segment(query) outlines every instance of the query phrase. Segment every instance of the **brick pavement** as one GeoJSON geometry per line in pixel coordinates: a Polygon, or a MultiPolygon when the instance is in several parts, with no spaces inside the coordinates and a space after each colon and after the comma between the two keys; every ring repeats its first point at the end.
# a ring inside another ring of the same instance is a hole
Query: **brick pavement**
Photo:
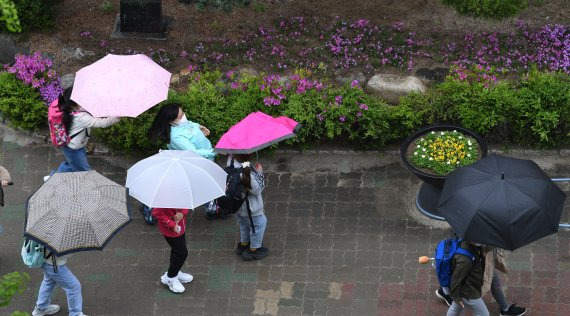
{"type": "MultiPolygon", "coordinates": [[[[68,264],[82,283],[84,299],[84,312],[90,315],[423,315],[444,315],[448,308],[433,295],[437,282],[432,269],[417,263],[418,256],[431,253],[436,242],[449,233],[446,229],[434,228],[413,209],[413,197],[420,183],[395,159],[376,157],[377,163],[358,168],[359,155],[338,155],[338,168],[319,164],[319,156],[285,158],[274,155],[260,158],[267,170],[268,181],[264,197],[269,222],[264,243],[272,250],[269,257],[259,262],[244,262],[232,253],[238,238],[236,223],[231,218],[210,222],[205,220],[200,212],[192,214],[188,238],[189,256],[184,270],[194,274],[195,279],[180,296],[172,294],[158,280],[167,267],[169,250],[157,228],[145,225],[140,215],[135,210],[133,223],[126,228],[101,252],[88,252],[72,255],[68,264]],[[347,165],[355,165],[354,170],[345,170],[347,165]]],[[[0,212],[0,222],[4,228],[0,241],[0,273],[26,270],[31,276],[28,289],[7,308],[0,309],[2,316],[13,310],[29,311],[33,308],[41,278],[40,270],[25,268],[20,259],[25,198],[41,185],[44,176],[63,159],[57,151],[44,144],[20,144],[10,135],[5,135],[0,147],[0,164],[9,169],[16,184],[6,190],[6,205],[0,212]]],[[[529,315],[570,315],[570,232],[561,232],[509,254],[511,273],[503,281],[508,298],[530,308],[529,315]]],[[[115,158],[89,157],[93,168],[120,184],[125,182],[125,169],[110,163],[115,158]]],[[[552,176],[568,176],[570,172],[568,160],[562,160],[549,171],[552,176]]],[[[66,314],[65,294],[60,290],[55,293],[54,302],[63,306],[62,316],[66,314]]],[[[486,299],[492,315],[499,315],[497,306],[488,295],[486,299]]]]}

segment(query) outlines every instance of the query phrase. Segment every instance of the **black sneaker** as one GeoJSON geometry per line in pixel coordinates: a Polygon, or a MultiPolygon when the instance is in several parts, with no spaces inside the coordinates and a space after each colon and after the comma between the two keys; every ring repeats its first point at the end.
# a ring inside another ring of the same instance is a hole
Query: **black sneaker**
{"type": "Polygon", "coordinates": [[[435,291],[436,296],[443,300],[449,306],[451,306],[453,301],[449,294],[448,296],[444,293],[442,288],[439,288],[439,289],[435,291]]]}
{"type": "Polygon", "coordinates": [[[252,251],[248,249],[242,253],[242,258],[246,261],[256,260],[260,260],[266,257],[269,253],[269,249],[264,247],[259,247],[256,251],[252,251]]]}
{"type": "Polygon", "coordinates": [[[240,243],[242,242],[238,242],[237,245],[235,252],[238,255],[242,255],[249,247],[249,243],[246,245],[245,246],[240,243]]]}
{"type": "Polygon", "coordinates": [[[525,314],[527,310],[528,309],[516,306],[516,304],[512,304],[508,307],[510,308],[506,311],[502,311],[501,310],[500,315],[509,315],[520,316],[525,314]]]}

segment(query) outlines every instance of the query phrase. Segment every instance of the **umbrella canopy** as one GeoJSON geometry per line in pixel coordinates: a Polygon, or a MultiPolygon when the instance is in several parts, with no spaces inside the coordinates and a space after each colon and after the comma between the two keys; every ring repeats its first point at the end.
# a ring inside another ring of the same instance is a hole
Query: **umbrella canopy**
{"type": "Polygon", "coordinates": [[[172,208],[188,208],[193,209],[225,194],[227,173],[215,163],[189,150],[163,150],[157,154],[138,162],[127,171],[126,185],[129,189],[129,194],[149,207],[172,208]]]}
{"type": "Polygon", "coordinates": [[[459,236],[467,240],[510,250],[516,249],[557,231],[566,196],[560,188],[555,185],[536,163],[532,161],[494,155],[490,155],[468,166],[456,169],[448,175],[438,203],[438,209],[459,236]]]}
{"type": "Polygon", "coordinates": [[[114,235],[131,221],[131,214],[127,204],[127,189],[94,171],[84,171],[86,172],[57,173],[51,176],[48,181],[43,184],[38,191],[31,196],[27,204],[25,228],[24,236],[42,243],[52,252],[59,256],[75,252],[87,250],[101,250],[114,235]]]}
{"type": "Polygon", "coordinates": [[[145,55],[117,55],[109,54],[98,61],[77,71],[71,98],[94,116],[99,117],[117,116],[128,117],[136,117],[148,109],[167,98],[171,74],[145,55]]]}
{"type": "Polygon", "coordinates": [[[248,154],[267,147],[282,140],[294,137],[301,125],[292,119],[283,116],[276,118],[261,112],[256,112],[250,114],[242,120],[233,126],[224,134],[216,145],[214,151],[218,153],[239,154],[248,154]]]}

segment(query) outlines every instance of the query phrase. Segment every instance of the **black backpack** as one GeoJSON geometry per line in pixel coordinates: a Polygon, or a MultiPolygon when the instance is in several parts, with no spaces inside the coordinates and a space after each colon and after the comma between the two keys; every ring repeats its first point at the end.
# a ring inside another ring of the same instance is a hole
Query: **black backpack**
{"type": "Polygon", "coordinates": [[[223,215],[234,214],[240,209],[244,202],[246,203],[249,217],[254,234],[255,232],[254,226],[248,199],[248,195],[241,182],[241,173],[243,172],[243,168],[234,168],[234,161],[232,158],[230,165],[223,170],[227,172],[225,195],[218,198],[216,200],[217,205],[223,215]]]}

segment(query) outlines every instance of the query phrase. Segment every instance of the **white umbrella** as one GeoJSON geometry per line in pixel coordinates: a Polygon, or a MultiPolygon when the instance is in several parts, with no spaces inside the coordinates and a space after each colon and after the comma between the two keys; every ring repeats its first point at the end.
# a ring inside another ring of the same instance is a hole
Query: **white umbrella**
{"type": "Polygon", "coordinates": [[[172,208],[188,208],[193,209],[225,194],[227,173],[215,163],[191,151],[173,150],[165,150],[138,162],[127,171],[126,187],[129,188],[129,194],[149,207],[172,208]]]}

